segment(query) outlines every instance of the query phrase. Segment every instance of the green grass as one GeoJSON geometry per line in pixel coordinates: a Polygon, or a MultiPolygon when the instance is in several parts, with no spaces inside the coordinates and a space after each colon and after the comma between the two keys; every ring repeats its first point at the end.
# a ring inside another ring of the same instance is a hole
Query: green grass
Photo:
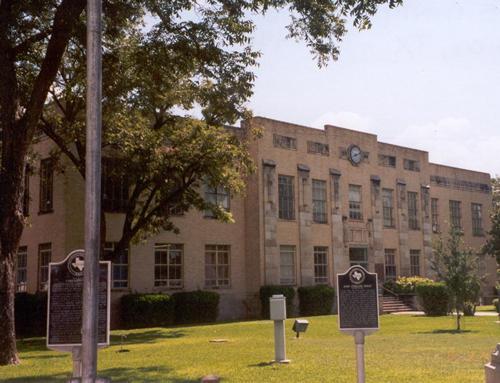
{"type": "MultiPolygon", "coordinates": [[[[112,346],[99,353],[99,374],[112,378],[113,382],[141,382],[148,381],[171,382],[198,382],[204,374],[216,374],[221,376],[223,382],[355,382],[355,360],[353,337],[338,333],[336,316],[309,317],[310,323],[307,333],[296,341],[291,330],[292,320],[287,321],[287,355],[293,362],[288,365],[277,365],[268,363],[273,359],[273,326],[271,321],[258,321],[175,328],[155,328],[127,331],[115,331],[112,335],[112,346]],[[123,347],[128,352],[120,352],[120,335],[127,335],[123,347]],[[210,343],[215,338],[228,339],[227,343],[210,343]]],[[[416,382],[420,383],[431,382],[475,383],[484,381],[484,366],[500,337],[500,327],[492,317],[467,317],[463,319],[463,333],[454,333],[454,317],[440,317],[436,318],[386,315],[381,318],[381,330],[366,338],[366,362],[367,382],[416,382]]],[[[42,382],[63,381],[71,371],[70,354],[46,350],[42,337],[18,342],[22,365],[0,367],[0,382],[42,382]]]]}
{"type": "Polygon", "coordinates": [[[496,311],[495,307],[492,305],[485,305],[481,306],[477,306],[476,308],[476,311],[487,312],[493,311],[494,312],[496,311]]]}

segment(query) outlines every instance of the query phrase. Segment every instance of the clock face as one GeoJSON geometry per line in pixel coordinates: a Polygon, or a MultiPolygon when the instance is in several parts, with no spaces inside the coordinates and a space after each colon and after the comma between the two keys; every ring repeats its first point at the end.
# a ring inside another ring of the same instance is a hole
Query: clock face
{"type": "Polygon", "coordinates": [[[359,146],[355,145],[351,145],[348,150],[348,152],[349,158],[352,163],[356,165],[360,163],[363,158],[363,154],[359,146]]]}

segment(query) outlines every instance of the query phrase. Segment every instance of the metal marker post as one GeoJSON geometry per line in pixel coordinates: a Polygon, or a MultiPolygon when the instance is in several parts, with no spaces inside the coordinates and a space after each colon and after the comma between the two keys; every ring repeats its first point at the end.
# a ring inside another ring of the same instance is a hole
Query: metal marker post
{"type": "Polygon", "coordinates": [[[85,203],[85,257],[83,301],[82,336],[82,383],[95,383],[97,369],[97,352],[98,294],[99,270],[100,236],[101,158],[101,92],[102,84],[101,47],[101,23],[102,5],[101,0],[87,0],[87,80],[86,103],[86,190],[85,203]]]}
{"type": "Polygon", "coordinates": [[[364,351],[365,335],[363,331],[356,331],[353,333],[356,347],[356,354],[357,376],[357,383],[365,383],[365,370],[364,355],[364,351]]]}

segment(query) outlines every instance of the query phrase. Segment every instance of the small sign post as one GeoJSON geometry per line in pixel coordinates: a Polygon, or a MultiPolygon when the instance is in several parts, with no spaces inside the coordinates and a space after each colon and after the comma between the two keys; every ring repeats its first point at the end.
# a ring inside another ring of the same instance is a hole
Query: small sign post
{"type": "MultiPolygon", "coordinates": [[[[60,263],[49,263],[48,297],[47,318],[47,347],[59,351],[71,352],[73,356],[73,378],[80,378],[82,374],[81,357],[82,335],[82,308],[83,286],[83,272],[85,264],[85,250],[74,250],[60,263]]],[[[110,261],[100,261],[99,266],[99,295],[98,318],[98,347],[104,347],[109,345],[110,331],[110,261]]]]}
{"type": "Polygon", "coordinates": [[[340,331],[350,334],[354,337],[356,348],[357,371],[358,383],[365,383],[364,347],[365,339],[365,335],[369,335],[379,329],[379,311],[378,292],[377,273],[370,273],[361,266],[356,265],[349,268],[345,274],[337,274],[337,300],[338,298],[339,327],[340,331]]]}

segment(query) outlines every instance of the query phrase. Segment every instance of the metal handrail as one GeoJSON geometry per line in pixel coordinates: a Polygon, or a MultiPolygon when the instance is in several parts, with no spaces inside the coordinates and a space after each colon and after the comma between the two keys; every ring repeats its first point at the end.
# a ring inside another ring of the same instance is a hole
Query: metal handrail
{"type": "Polygon", "coordinates": [[[399,294],[396,293],[382,285],[383,290],[391,294],[397,298],[399,298],[399,294]]]}

